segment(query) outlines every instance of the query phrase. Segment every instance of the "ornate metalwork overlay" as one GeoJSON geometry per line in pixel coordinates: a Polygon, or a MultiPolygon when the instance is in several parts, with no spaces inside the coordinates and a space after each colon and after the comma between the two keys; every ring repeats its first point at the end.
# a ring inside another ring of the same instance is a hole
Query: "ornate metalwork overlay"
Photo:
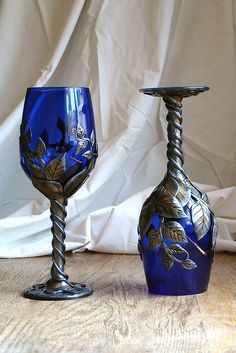
{"type": "MultiPolygon", "coordinates": [[[[183,168],[184,159],[182,148],[182,98],[198,94],[208,89],[207,87],[178,87],[176,88],[141,89],[140,91],[146,94],[163,97],[168,112],[167,117],[168,125],[167,129],[168,135],[167,154],[168,162],[166,175],[161,183],[151,194],[145,202],[142,208],[139,220],[138,233],[142,240],[143,235],[148,235],[149,249],[164,248],[164,253],[163,262],[166,268],[170,270],[175,262],[179,264],[184,268],[188,270],[195,269],[198,265],[189,258],[189,253],[180,245],[189,242],[203,255],[207,255],[196,242],[189,238],[179,220],[191,216],[194,229],[198,241],[204,237],[209,231],[213,223],[213,234],[212,247],[214,250],[217,233],[217,227],[214,215],[209,206],[209,201],[207,195],[201,192],[190,180],[183,168]],[[160,216],[160,225],[158,229],[154,229],[152,225],[152,220],[156,213],[160,216]],[[171,241],[172,245],[167,245],[167,240],[171,241]]],[[[141,240],[138,241],[138,249],[142,258],[143,249],[141,240]]]]}
{"type": "MultiPolygon", "coordinates": [[[[92,131],[90,138],[86,137],[84,130],[81,126],[73,129],[72,133],[77,133],[76,137],[78,141],[75,154],[81,153],[84,158],[88,160],[91,160],[88,166],[68,180],[66,178],[66,156],[69,150],[65,150],[63,154],[50,160],[46,165],[44,159],[47,152],[47,149],[43,140],[40,136],[39,138],[35,150],[31,149],[30,144],[32,137],[30,126],[27,130],[28,121],[24,118],[21,128],[20,147],[26,158],[27,165],[32,178],[33,185],[49,199],[57,199],[63,197],[68,198],[77,191],[86,180],[94,167],[97,156],[97,144],[94,153],[93,150],[95,143],[94,131],[92,131]]],[[[69,158],[74,158],[70,156],[69,158]]]]}
{"type": "MultiPolygon", "coordinates": [[[[91,136],[87,137],[83,128],[80,125],[73,129],[72,134],[75,134],[78,142],[75,151],[75,158],[68,154],[68,158],[76,159],[76,155],[80,154],[79,158],[83,157],[88,161],[87,166],[68,179],[66,172],[66,160],[67,154],[70,148],[74,148],[74,146],[63,147],[63,152],[46,163],[47,158],[47,148],[42,137],[39,137],[36,146],[34,150],[30,147],[32,138],[31,130],[28,126],[28,120],[24,119],[21,125],[20,147],[26,163],[29,173],[31,176],[33,185],[49,199],[51,203],[51,216],[52,226],[51,230],[53,235],[52,246],[52,259],[51,278],[44,284],[37,285],[27,289],[23,295],[32,299],[51,300],[70,299],[90,295],[93,290],[82,284],[69,281],[69,277],[65,272],[64,268],[65,262],[65,218],[67,214],[65,208],[67,204],[67,199],[78,190],[88,177],[94,167],[97,156],[97,144],[96,146],[94,131],[92,131],[91,136]]],[[[77,164],[81,164],[80,159],[77,164]]]]}

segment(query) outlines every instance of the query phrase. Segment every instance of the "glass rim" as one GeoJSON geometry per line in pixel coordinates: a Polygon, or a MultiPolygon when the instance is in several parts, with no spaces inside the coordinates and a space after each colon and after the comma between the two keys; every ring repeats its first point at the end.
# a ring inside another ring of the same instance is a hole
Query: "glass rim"
{"type": "Polygon", "coordinates": [[[28,86],[27,91],[32,90],[46,90],[44,91],[51,90],[60,90],[75,89],[88,90],[89,92],[89,88],[88,87],[80,86],[38,86],[36,87],[29,87],[28,86]]]}

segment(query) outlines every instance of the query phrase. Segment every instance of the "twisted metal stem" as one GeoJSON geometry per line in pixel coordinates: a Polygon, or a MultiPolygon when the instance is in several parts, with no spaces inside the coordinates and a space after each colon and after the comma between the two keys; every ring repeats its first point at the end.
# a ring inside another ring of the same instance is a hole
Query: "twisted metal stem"
{"type": "Polygon", "coordinates": [[[49,285],[48,284],[49,289],[53,290],[64,286],[68,286],[69,282],[68,283],[69,276],[65,273],[64,269],[65,263],[65,243],[64,243],[66,235],[65,230],[65,219],[67,214],[65,208],[67,204],[67,200],[63,198],[59,198],[61,199],[51,200],[51,209],[50,207],[51,214],[50,219],[51,217],[52,225],[51,229],[53,236],[52,245],[53,249],[52,254],[52,262],[53,262],[51,270],[51,279],[48,281],[49,285]]]}
{"type": "Polygon", "coordinates": [[[168,160],[167,169],[167,175],[174,177],[177,177],[182,179],[187,177],[183,168],[184,158],[182,148],[182,126],[181,128],[182,121],[182,106],[181,102],[182,98],[178,96],[174,98],[166,95],[163,99],[165,103],[168,113],[166,118],[168,122],[167,133],[168,133],[167,156],[168,160]]]}
{"type": "Polygon", "coordinates": [[[66,235],[65,230],[65,219],[67,214],[65,210],[67,204],[67,200],[62,196],[57,199],[51,199],[51,209],[50,207],[51,214],[52,226],[51,230],[53,235],[52,245],[53,249],[52,253],[52,257],[51,278],[46,283],[38,284],[26,289],[24,292],[24,296],[31,299],[48,300],[57,300],[79,298],[88,296],[92,294],[93,290],[87,287],[84,284],[70,281],[68,276],[65,272],[64,268],[65,264],[65,239],[66,235]]]}

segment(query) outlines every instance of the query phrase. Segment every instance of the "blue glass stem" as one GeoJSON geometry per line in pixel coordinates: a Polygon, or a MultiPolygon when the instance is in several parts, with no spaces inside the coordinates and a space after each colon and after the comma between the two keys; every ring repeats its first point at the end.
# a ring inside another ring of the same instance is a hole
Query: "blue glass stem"
{"type": "Polygon", "coordinates": [[[47,283],[47,290],[50,291],[64,287],[68,287],[69,281],[68,283],[69,276],[65,273],[64,269],[65,265],[65,240],[66,236],[65,229],[65,219],[67,215],[65,208],[67,204],[67,200],[63,197],[62,197],[55,200],[51,200],[51,209],[50,207],[52,226],[51,231],[53,235],[52,245],[53,249],[52,254],[52,260],[53,262],[51,270],[51,279],[47,283]]]}

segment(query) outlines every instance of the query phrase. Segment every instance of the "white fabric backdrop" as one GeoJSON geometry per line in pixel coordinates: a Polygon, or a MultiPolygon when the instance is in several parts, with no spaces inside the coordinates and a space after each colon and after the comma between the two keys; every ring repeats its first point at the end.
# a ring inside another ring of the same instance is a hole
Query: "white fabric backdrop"
{"type": "Polygon", "coordinates": [[[166,170],[166,112],[161,100],[139,94],[138,88],[165,85],[209,85],[212,90],[197,97],[189,98],[184,101],[185,168],[193,181],[199,183],[201,188],[207,191],[218,221],[220,232],[217,246],[218,250],[236,251],[236,181],[236,136],[235,107],[236,95],[235,84],[236,70],[235,23],[236,13],[234,0],[89,0],[0,0],[0,41],[1,45],[0,66],[0,166],[0,257],[36,256],[51,253],[51,241],[48,202],[31,184],[19,166],[18,145],[19,127],[26,87],[36,85],[59,86],[74,85],[89,86],[91,90],[99,145],[99,157],[94,171],[84,186],[70,200],[68,210],[67,233],[67,249],[75,249],[89,241],[87,248],[97,251],[127,253],[136,253],[137,236],[136,232],[138,216],[144,200],[161,180],[166,170]]]}

